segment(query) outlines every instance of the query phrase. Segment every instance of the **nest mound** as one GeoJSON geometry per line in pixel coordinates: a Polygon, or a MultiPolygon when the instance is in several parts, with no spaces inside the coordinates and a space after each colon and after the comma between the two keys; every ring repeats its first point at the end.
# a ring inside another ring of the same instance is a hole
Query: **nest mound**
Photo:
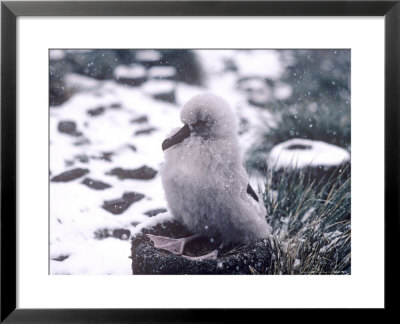
{"type": "Polygon", "coordinates": [[[214,260],[190,260],[183,257],[175,255],[167,251],[154,248],[152,241],[145,234],[159,235],[174,238],[186,237],[192,235],[185,227],[174,221],[169,221],[155,226],[151,228],[144,229],[132,239],[131,253],[133,274],[258,274],[265,274],[271,263],[271,249],[269,239],[260,239],[249,245],[232,245],[219,249],[220,243],[206,238],[201,238],[187,244],[184,254],[190,256],[197,256],[206,254],[216,249],[218,249],[218,258],[214,260]]]}

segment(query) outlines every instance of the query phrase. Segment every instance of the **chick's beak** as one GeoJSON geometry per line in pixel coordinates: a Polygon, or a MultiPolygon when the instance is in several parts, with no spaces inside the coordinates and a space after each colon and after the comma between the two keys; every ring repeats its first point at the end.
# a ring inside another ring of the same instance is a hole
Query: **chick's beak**
{"type": "Polygon", "coordinates": [[[164,140],[162,144],[162,150],[164,151],[174,145],[180,143],[186,138],[190,136],[191,131],[188,125],[185,125],[175,134],[172,136],[164,140]]]}

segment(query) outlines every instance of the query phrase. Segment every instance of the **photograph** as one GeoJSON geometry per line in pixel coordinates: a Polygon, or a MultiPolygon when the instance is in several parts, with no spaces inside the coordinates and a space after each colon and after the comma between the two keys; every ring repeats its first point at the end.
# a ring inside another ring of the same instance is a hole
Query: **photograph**
{"type": "Polygon", "coordinates": [[[235,322],[238,318],[289,310],[381,310],[397,309],[393,293],[398,275],[394,275],[393,240],[399,237],[398,215],[399,159],[399,108],[400,1],[276,1],[98,1],[9,1],[1,2],[1,155],[2,159],[1,184],[1,296],[0,322],[29,323],[235,322]],[[182,298],[182,291],[190,291],[190,297],[182,298]]]}
{"type": "Polygon", "coordinates": [[[245,49],[53,48],[48,50],[49,96],[49,132],[48,139],[49,161],[49,243],[48,274],[56,275],[351,275],[351,49],[342,48],[320,49],[245,49]]]}

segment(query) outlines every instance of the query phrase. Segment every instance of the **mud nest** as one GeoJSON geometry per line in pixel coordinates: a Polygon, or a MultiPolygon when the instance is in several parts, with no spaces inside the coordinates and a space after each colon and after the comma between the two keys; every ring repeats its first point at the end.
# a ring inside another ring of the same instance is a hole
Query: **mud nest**
{"type": "Polygon", "coordinates": [[[206,254],[218,248],[218,258],[214,260],[190,260],[161,249],[154,248],[153,243],[145,234],[159,235],[174,238],[186,237],[194,234],[175,221],[159,224],[154,227],[143,230],[132,239],[131,253],[133,274],[265,274],[271,263],[271,249],[269,239],[260,239],[249,245],[234,245],[226,246],[220,249],[220,241],[207,238],[200,238],[187,244],[185,248],[184,254],[190,256],[198,256],[206,254]]]}

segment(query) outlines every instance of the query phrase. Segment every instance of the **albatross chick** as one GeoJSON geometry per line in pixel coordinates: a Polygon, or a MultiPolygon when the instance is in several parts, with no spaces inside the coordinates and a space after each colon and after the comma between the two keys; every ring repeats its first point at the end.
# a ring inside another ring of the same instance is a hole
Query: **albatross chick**
{"type": "MultiPolygon", "coordinates": [[[[184,225],[187,229],[196,234],[186,238],[175,239],[151,235],[147,235],[153,242],[155,247],[166,250],[178,255],[183,255],[185,244],[202,236],[219,239],[223,245],[234,243],[249,244],[260,238],[267,238],[272,231],[265,218],[266,211],[262,198],[250,186],[248,176],[243,166],[237,136],[237,124],[234,114],[227,102],[220,97],[210,94],[197,95],[186,103],[182,109],[180,117],[184,125],[181,129],[173,131],[170,137],[161,144],[165,154],[165,162],[161,169],[161,177],[169,209],[176,220],[184,225]]],[[[195,260],[210,258],[216,259],[219,251],[215,250],[209,254],[198,257],[187,257],[195,260]]]]}

